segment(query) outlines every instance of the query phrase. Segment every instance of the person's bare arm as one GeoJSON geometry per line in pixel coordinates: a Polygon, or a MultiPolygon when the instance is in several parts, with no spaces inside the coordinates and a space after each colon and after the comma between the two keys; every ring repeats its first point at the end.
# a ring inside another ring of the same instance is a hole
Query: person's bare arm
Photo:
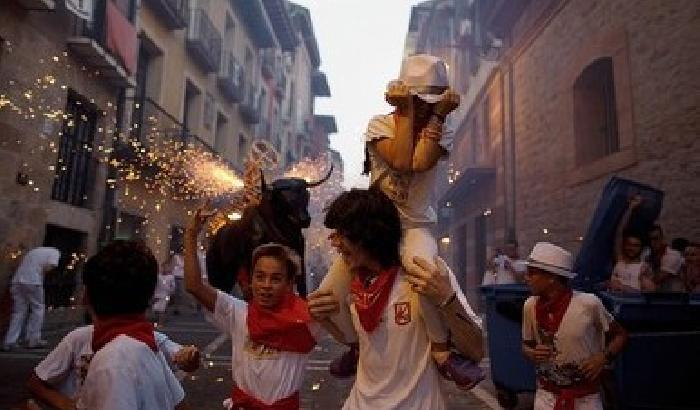
{"type": "Polygon", "coordinates": [[[213,313],[216,303],[217,293],[216,289],[207,282],[203,281],[197,254],[197,237],[207,217],[211,216],[201,208],[196,210],[186,230],[184,237],[184,278],[186,290],[191,294],[209,311],[213,313]]]}
{"type": "Polygon", "coordinates": [[[311,317],[328,331],[334,339],[341,343],[346,344],[346,341],[342,331],[337,326],[330,318],[334,314],[338,312],[340,306],[332,291],[318,290],[311,293],[307,297],[308,308],[311,317]]]}
{"type": "Polygon", "coordinates": [[[484,357],[483,338],[483,333],[479,325],[473,321],[457,298],[457,294],[450,284],[448,269],[445,263],[439,258],[435,258],[436,267],[419,257],[415,257],[413,261],[420,269],[406,269],[406,277],[414,291],[426,297],[439,308],[440,314],[450,330],[450,340],[460,353],[475,361],[479,361],[484,357]]]}
{"type": "Polygon", "coordinates": [[[386,101],[396,107],[395,122],[395,134],[393,138],[386,138],[370,143],[373,144],[378,154],[391,168],[401,172],[407,172],[411,170],[414,155],[415,143],[415,139],[413,133],[414,114],[412,97],[407,86],[402,83],[398,82],[390,85],[386,95],[386,101]]]}
{"type": "Polygon", "coordinates": [[[586,377],[590,380],[596,380],[604,367],[608,362],[608,357],[615,357],[622,351],[627,340],[627,331],[618,323],[614,321],[610,323],[609,330],[606,335],[611,340],[604,352],[595,353],[588,359],[582,363],[581,368],[586,377]]]}
{"type": "Polygon", "coordinates": [[[69,397],[63,394],[42,380],[33,372],[26,384],[28,389],[37,400],[59,410],[75,410],[75,401],[69,397]]]}
{"type": "Polygon", "coordinates": [[[638,194],[630,198],[629,201],[628,206],[619,223],[616,230],[615,241],[615,260],[620,261],[622,257],[623,235],[624,231],[628,224],[632,214],[634,210],[638,208],[642,201],[642,197],[638,194]]]}

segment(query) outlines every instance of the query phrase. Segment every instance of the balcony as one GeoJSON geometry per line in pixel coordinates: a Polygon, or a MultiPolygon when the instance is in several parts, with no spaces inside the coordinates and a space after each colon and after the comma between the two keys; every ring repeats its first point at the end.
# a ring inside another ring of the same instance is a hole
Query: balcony
{"type": "Polygon", "coordinates": [[[465,168],[460,174],[457,174],[447,190],[440,200],[441,201],[457,203],[464,200],[465,197],[479,185],[495,178],[496,170],[493,166],[474,166],[465,168]]]}
{"type": "Polygon", "coordinates": [[[55,0],[15,0],[23,9],[31,11],[46,11],[55,10],[55,0]]]}
{"type": "Polygon", "coordinates": [[[229,99],[231,103],[240,103],[244,96],[244,91],[243,87],[244,83],[244,74],[242,65],[237,60],[231,51],[226,51],[224,54],[220,71],[217,78],[217,82],[224,96],[229,99]]]}
{"type": "Polygon", "coordinates": [[[244,100],[239,105],[239,111],[244,121],[249,124],[256,124],[260,122],[262,109],[261,104],[260,94],[255,86],[250,84],[246,86],[247,89],[244,100]]]}
{"type": "Polygon", "coordinates": [[[263,76],[268,80],[273,78],[275,74],[277,65],[277,59],[274,49],[267,49],[262,51],[261,66],[261,71],[263,76]]]}
{"type": "Polygon", "coordinates": [[[220,33],[218,32],[209,18],[205,10],[198,8],[193,10],[190,15],[190,21],[188,26],[186,42],[187,48],[205,72],[209,73],[219,70],[221,58],[222,40],[220,33]]]}
{"type": "Polygon", "coordinates": [[[285,73],[281,70],[279,70],[276,77],[275,82],[275,94],[279,99],[283,99],[286,93],[287,83],[287,77],[285,73]]]}
{"type": "Polygon", "coordinates": [[[87,21],[76,18],[74,36],[67,38],[67,48],[83,63],[87,66],[97,69],[107,82],[117,87],[135,87],[136,83],[131,74],[135,72],[136,66],[136,55],[138,47],[136,29],[111,1],[103,0],[96,0],[93,4],[93,21],[87,21]]]}
{"type": "Polygon", "coordinates": [[[154,11],[163,21],[166,27],[171,30],[183,29],[183,28],[187,27],[189,13],[188,0],[147,0],[148,3],[154,11]]]}

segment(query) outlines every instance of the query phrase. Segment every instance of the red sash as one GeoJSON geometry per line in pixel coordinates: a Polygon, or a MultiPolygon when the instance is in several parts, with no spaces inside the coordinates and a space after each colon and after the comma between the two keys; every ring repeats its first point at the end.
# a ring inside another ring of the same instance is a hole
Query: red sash
{"type": "Polygon", "coordinates": [[[556,396],[556,402],[553,410],[575,410],[575,400],[593,394],[598,393],[600,389],[598,381],[590,381],[586,380],[571,386],[560,387],[540,377],[539,381],[543,389],[552,393],[556,396]]]}
{"type": "Polygon", "coordinates": [[[239,386],[234,385],[232,391],[231,397],[233,406],[232,409],[255,410],[298,410],[300,407],[300,400],[298,391],[288,397],[279,400],[271,404],[266,404],[237,387],[239,386]]]}
{"type": "Polygon", "coordinates": [[[316,340],[310,332],[308,326],[311,320],[306,302],[298,296],[290,292],[284,295],[279,305],[273,309],[264,308],[254,301],[249,303],[246,322],[251,340],[257,343],[283,351],[301,353],[309,353],[316,344],[316,340]]]}
{"type": "Polygon", "coordinates": [[[537,300],[535,305],[536,321],[538,326],[543,329],[552,334],[556,333],[559,327],[572,298],[573,294],[572,290],[568,289],[556,298],[551,300],[545,300],[540,296],[537,300]]]}
{"type": "Polygon", "coordinates": [[[350,290],[353,296],[355,307],[360,321],[365,331],[370,332],[376,329],[380,321],[383,312],[386,306],[399,268],[397,265],[381,272],[369,286],[365,287],[364,283],[366,278],[366,274],[359,274],[354,276],[351,285],[350,290]]]}
{"type": "Polygon", "coordinates": [[[124,335],[140,341],[149,346],[154,352],[158,351],[154,335],[154,325],[146,319],[144,314],[128,314],[126,315],[115,315],[104,318],[100,318],[95,322],[92,340],[92,346],[93,352],[96,352],[119,335],[124,335]]]}

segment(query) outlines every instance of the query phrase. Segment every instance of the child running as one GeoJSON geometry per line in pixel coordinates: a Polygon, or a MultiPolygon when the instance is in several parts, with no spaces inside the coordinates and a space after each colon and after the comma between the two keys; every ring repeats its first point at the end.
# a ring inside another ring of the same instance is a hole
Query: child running
{"type": "Polygon", "coordinates": [[[258,247],[253,253],[251,264],[253,268],[251,280],[252,300],[248,303],[216,289],[202,279],[197,258],[197,236],[207,217],[201,209],[196,211],[186,231],[185,238],[185,288],[209,311],[213,313],[213,322],[223,332],[230,335],[232,343],[232,374],[234,383],[229,404],[233,409],[264,409],[287,410],[299,409],[299,393],[309,354],[323,334],[321,326],[311,320],[305,301],[293,293],[294,280],[300,268],[298,256],[286,246],[272,243],[258,247]]]}
{"type": "Polygon", "coordinates": [[[148,308],[155,289],[158,271],[158,264],[150,249],[140,242],[132,241],[114,241],[106,246],[87,261],[83,273],[83,280],[85,287],[85,299],[94,321],[90,344],[93,352],[82,386],[78,393],[75,408],[94,410],[147,410],[158,409],[169,410],[182,408],[185,394],[158,345],[152,323],[146,319],[145,313],[148,308]]]}

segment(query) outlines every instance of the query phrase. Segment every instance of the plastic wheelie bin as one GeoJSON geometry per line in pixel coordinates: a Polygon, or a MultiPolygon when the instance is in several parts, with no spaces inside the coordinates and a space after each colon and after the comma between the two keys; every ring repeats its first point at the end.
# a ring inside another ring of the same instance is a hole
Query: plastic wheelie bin
{"type": "Polygon", "coordinates": [[[525,359],[522,353],[522,329],[523,305],[530,293],[529,288],[525,285],[517,284],[483,285],[480,290],[485,303],[486,319],[486,325],[488,337],[488,346],[490,361],[491,377],[498,391],[499,403],[505,408],[513,408],[517,402],[516,393],[535,390],[535,370],[533,365],[525,359]]]}
{"type": "Polygon", "coordinates": [[[700,370],[700,300],[694,300],[686,294],[655,293],[651,294],[614,294],[606,292],[599,292],[600,297],[618,322],[628,331],[629,337],[627,345],[615,362],[616,398],[618,409],[700,409],[700,396],[697,385],[697,375],[700,370]]]}

